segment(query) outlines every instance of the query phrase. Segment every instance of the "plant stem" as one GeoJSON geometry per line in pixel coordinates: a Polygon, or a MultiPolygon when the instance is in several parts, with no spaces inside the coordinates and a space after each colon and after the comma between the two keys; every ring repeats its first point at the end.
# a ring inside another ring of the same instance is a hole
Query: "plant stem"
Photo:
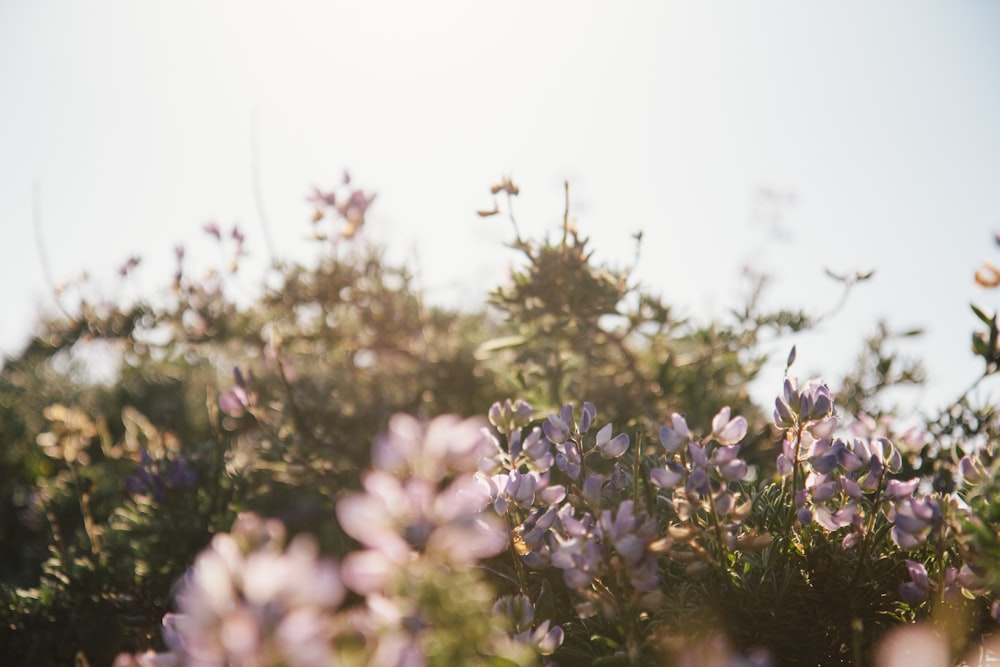
{"type": "Polygon", "coordinates": [[[524,566],[516,549],[515,537],[516,535],[516,529],[513,518],[509,510],[507,516],[508,527],[510,538],[508,549],[511,555],[514,567],[518,580],[521,593],[527,594],[527,584],[526,575],[524,571],[524,566]]]}

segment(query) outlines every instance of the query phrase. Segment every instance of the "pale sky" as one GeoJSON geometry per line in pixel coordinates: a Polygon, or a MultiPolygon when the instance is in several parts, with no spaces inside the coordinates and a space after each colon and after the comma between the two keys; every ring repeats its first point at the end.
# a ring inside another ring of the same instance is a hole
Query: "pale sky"
{"type": "MultiPolygon", "coordinates": [[[[622,266],[632,259],[632,232],[646,234],[637,277],[691,317],[708,318],[740,303],[743,265],[773,273],[769,302],[823,312],[840,294],[823,271],[878,270],[818,334],[775,342],[777,358],[798,344],[798,373],[841,374],[879,318],[898,328],[923,327],[928,333],[905,348],[926,360],[932,382],[919,400],[930,405],[956,396],[981,370],[969,353],[973,301],[992,312],[1000,296],[974,287],[971,276],[981,261],[1000,258],[992,239],[1000,224],[1000,3],[982,1],[784,2],[323,2],[175,2],[0,0],[0,353],[15,353],[40,311],[54,307],[42,274],[33,223],[33,192],[38,185],[42,238],[58,283],[88,271],[96,288],[117,294],[117,268],[133,253],[144,259],[126,293],[151,293],[170,284],[174,244],[185,244],[194,263],[216,260],[200,227],[210,220],[240,225],[262,267],[265,249],[251,188],[251,142],[256,135],[261,191],[278,255],[289,260],[310,258],[307,194],[313,186],[333,187],[346,167],[360,186],[379,192],[365,231],[400,260],[415,262],[431,299],[475,308],[514,262],[509,224],[499,218],[480,220],[473,211],[490,205],[489,185],[508,173],[519,185],[518,222],[529,233],[555,232],[562,214],[562,181],[570,180],[573,215],[601,258],[622,266]],[[764,187],[789,194],[777,224],[757,193],[764,187]]],[[[780,386],[780,367],[762,377],[765,395],[780,386]]],[[[245,279],[248,291],[261,277],[250,270],[245,279]]]]}

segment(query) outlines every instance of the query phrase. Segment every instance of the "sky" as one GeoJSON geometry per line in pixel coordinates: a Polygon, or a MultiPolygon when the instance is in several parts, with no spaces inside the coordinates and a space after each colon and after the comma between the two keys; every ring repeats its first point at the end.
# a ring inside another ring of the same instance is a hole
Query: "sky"
{"type": "MultiPolygon", "coordinates": [[[[797,374],[842,375],[880,319],[899,330],[921,327],[926,333],[901,349],[925,361],[930,380],[913,405],[940,405],[959,394],[982,370],[969,350],[973,303],[993,312],[1000,295],[974,286],[972,274],[985,259],[1000,263],[1000,100],[1000,5],[990,0],[679,2],[416,2],[377,0],[342,2],[175,2],[0,0],[0,355],[17,353],[40,314],[56,307],[43,270],[43,253],[56,283],[68,283],[87,271],[92,289],[124,297],[163,290],[171,281],[175,244],[185,244],[191,264],[220,261],[201,228],[209,221],[244,229],[253,258],[242,275],[249,293],[260,284],[267,261],[261,211],[279,259],[307,261],[311,188],[333,188],[348,168],[356,185],[378,193],[363,233],[396,260],[411,263],[430,300],[477,309],[516,261],[510,225],[499,217],[479,219],[474,210],[492,206],[489,186],[507,174],[521,187],[515,210],[524,235],[555,234],[563,215],[563,181],[570,182],[571,215],[602,261],[622,268],[632,261],[635,231],[645,235],[635,277],[693,319],[717,318],[742,301],[745,267],[771,275],[767,303],[822,313],[836,305],[841,289],[824,272],[876,271],[816,333],[769,342],[776,359],[798,346],[797,374]],[[132,254],[144,260],[125,288],[118,284],[117,269],[132,254]]],[[[758,381],[761,396],[779,390],[783,364],[776,363],[758,381]]]]}

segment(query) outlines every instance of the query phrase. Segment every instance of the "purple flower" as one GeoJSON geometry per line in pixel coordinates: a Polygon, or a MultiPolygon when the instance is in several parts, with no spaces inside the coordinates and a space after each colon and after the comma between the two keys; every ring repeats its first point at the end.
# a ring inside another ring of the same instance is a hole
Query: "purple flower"
{"type": "Polygon", "coordinates": [[[855,502],[850,501],[835,511],[831,511],[825,504],[819,504],[814,506],[814,520],[825,529],[831,532],[851,525],[859,514],[859,508],[855,502]]]}
{"type": "Polygon", "coordinates": [[[581,435],[586,434],[589,430],[596,417],[597,413],[596,407],[592,403],[584,402],[578,429],[581,435]]]}
{"type": "Polygon", "coordinates": [[[885,489],[885,497],[900,500],[911,496],[916,489],[920,481],[919,477],[904,481],[896,479],[892,479],[887,482],[885,489]]]}
{"type": "Polygon", "coordinates": [[[335,206],[338,212],[350,223],[358,224],[363,223],[367,210],[375,198],[375,194],[366,195],[361,189],[353,190],[346,202],[341,202],[335,206]]]}
{"type": "Polygon", "coordinates": [[[550,414],[542,425],[542,429],[547,439],[554,444],[558,445],[564,443],[570,435],[570,429],[567,423],[558,415],[550,414]]]}
{"type": "Polygon", "coordinates": [[[518,507],[527,508],[533,504],[535,499],[535,492],[538,481],[537,475],[530,473],[523,474],[516,470],[512,470],[506,474],[499,474],[488,477],[483,476],[477,477],[487,485],[494,509],[499,516],[507,515],[508,505],[512,503],[518,507]]]}
{"type": "Polygon", "coordinates": [[[912,549],[920,545],[926,538],[934,524],[940,520],[941,512],[938,502],[928,495],[921,499],[913,498],[905,498],[892,504],[887,517],[894,523],[890,533],[894,542],[903,549],[912,549]]]}
{"type": "Polygon", "coordinates": [[[197,483],[198,476],[197,471],[183,456],[178,456],[172,460],[162,459],[153,459],[147,450],[143,449],[140,454],[140,461],[132,475],[127,476],[124,483],[127,492],[134,496],[150,494],[155,502],[161,503],[166,500],[168,490],[176,488],[181,489],[194,487],[197,483]]]}
{"type": "Polygon", "coordinates": [[[579,448],[575,442],[571,441],[567,441],[555,445],[556,452],[555,461],[556,466],[568,475],[571,479],[578,479],[580,475],[582,467],[582,456],[579,448]]]}
{"type": "Polygon", "coordinates": [[[982,461],[976,456],[965,455],[959,462],[959,469],[964,483],[968,485],[975,484],[983,480],[988,479],[988,473],[982,461]]]}
{"type": "Polygon", "coordinates": [[[508,436],[529,423],[532,415],[532,409],[529,403],[519,399],[513,402],[508,398],[502,403],[496,402],[489,408],[489,420],[498,430],[508,436]]]}
{"type": "Polygon", "coordinates": [[[898,591],[901,599],[905,602],[911,605],[915,605],[921,602],[927,597],[930,587],[927,570],[921,563],[911,560],[906,560],[907,571],[911,581],[900,584],[898,591]]]}
{"type": "Polygon", "coordinates": [[[794,467],[795,452],[793,443],[785,437],[782,442],[782,452],[777,458],[777,471],[781,477],[786,478],[792,474],[794,467]]]}
{"type": "Polygon", "coordinates": [[[204,231],[211,236],[213,236],[217,241],[221,241],[221,232],[219,224],[215,221],[211,221],[202,226],[204,231]]]}
{"type": "Polygon", "coordinates": [[[216,534],[208,548],[199,555],[177,594],[180,612],[164,619],[166,638],[180,664],[260,664],[273,661],[285,664],[319,664],[334,661],[333,642],[335,630],[331,615],[344,598],[345,592],[336,563],[318,558],[316,543],[309,535],[299,535],[282,551],[284,528],[251,515],[240,515],[230,534],[216,534]]]}
{"type": "Polygon", "coordinates": [[[690,431],[684,417],[677,413],[671,415],[671,428],[665,425],[661,426],[659,433],[659,438],[661,443],[668,453],[675,453],[685,444],[690,441],[690,431]]]}
{"type": "Polygon", "coordinates": [[[629,446],[629,438],[627,434],[623,433],[611,438],[612,424],[608,423],[597,434],[596,441],[596,445],[602,457],[608,459],[617,458],[623,455],[627,450],[629,446]]]}
{"type": "Polygon", "coordinates": [[[730,408],[727,406],[721,409],[712,420],[712,434],[722,445],[734,445],[743,439],[747,432],[748,427],[746,419],[742,416],[738,416],[734,418],[730,419],[730,408]]]}
{"type": "Polygon", "coordinates": [[[749,470],[746,462],[738,457],[741,447],[740,445],[733,445],[717,448],[712,456],[712,462],[717,468],[724,479],[728,481],[738,481],[743,479],[749,470]]]}
{"type": "Polygon", "coordinates": [[[247,385],[244,377],[239,367],[235,366],[233,372],[235,385],[227,392],[220,395],[219,402],[220,409],[229,416],[238,418],[249,412],[256,402],[256,395],[247,391],[247,385]]]}
{"type": "Polygon", "coordinates": [[[337,202],[336,195],[332,192],[324,192],[315,186],[313,189],[313,193],[306,198],[307,201],[319,207],[324,205],[329,206],[335,206],[337,202]]]}
{"type": "Polygon", "coordinates": [[[687,472],[685,468],[679,463],[674,461],[668,461],[663,468],[655,468],[650,471],[650,481],[657,487],[670,490],[678,487],[685,479],[687,472]]]}
{"type": "Polygon", "coordinates": [[[177,488],[192,488],[197,485],[198,474],[197,470],[183,457],[178,457],[170,461],[168,478],[170,486],[177,488]]]}
{"type": "Polygon", "coordinates": [[[451,473],[471,473],[477,470],[482,456],[487,456],[496,449],[482,429],[483,423],[478,419],[463,420],[453,415],[438,416],[427,423],[408,415],[398,413],[390,418],[387,431],[376,438],[372,448],[372,462],[375,469],[388,472],[400,478],[409,476],[431,482],[439,482],[451,473]]]}
{"type": "Polygon", "coordinates": [[[774,422],[780,429],[789,429],[800,423],[811,430],[815,427],[820,432],[813,434],[817,437],[828,437],[836,427],[836,423],[830,424],[827,420],[833,415],[834,399],[828,386],[818,380],[810,380],[800,391],[794,378],[786,377],[783,386],[783,394],[775,400],[774,422]]]}

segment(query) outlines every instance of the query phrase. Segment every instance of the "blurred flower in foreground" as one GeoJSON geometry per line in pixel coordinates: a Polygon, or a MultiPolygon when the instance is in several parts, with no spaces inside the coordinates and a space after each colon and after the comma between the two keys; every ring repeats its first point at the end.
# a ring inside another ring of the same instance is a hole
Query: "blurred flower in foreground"
{"type": "Polygon", "coordinates": [[[1000,638],[994,637],[980,645],[971,647],[964,659],[958,662],[951,654],[949,637],[939,628],[927,623],[917,623],[896,628],[890,632],[876,649],[874,665],[878,667],[940,667],[953,664],[981,666],[997,664],[995,659],[1000,652],[1000,638]]]}
{"type": "Polygon", "coordinates": [[[441,416],[425,424],[410,416],[396,415],[390,419],[388,432],[376,439],[372,449],[373,469],[362,478],[364,493],[346,495],[337,505],[337,516],[343,529],[368,549],[348,555],[344,564],[345,579],[351,588],[362,594],[391,585],[392,578],[402,574],[415,551],[432,553],[439,562],[468,564],[500,553],[507,545],[508,533],[496,513],[484,513],[491,500],[488,489],[474,477],[480,456],[492,447],[482,428],[481,420],[464,420],[451,416],[441,416]]]}
{"type": "Polygon", "coordinates": [[[209,548],[200,554],[184,579],[177,597],[179,613],[166,615],[163,620],[165,639],[171,654],[157,656],[141,655],[133,657],[135,664],[171,665],[176,664],[194,667],[225,665],[263,665],[318,666],[334,662],[333,643],[336,626],[332,614],[344,598],[345,592],[335,562],[318,558],[317,546],[311,536],[299,535],[283,550],[285,533],[282,523],[246,513],[238,517],[230,533],[215,535],[209,548]]]}

